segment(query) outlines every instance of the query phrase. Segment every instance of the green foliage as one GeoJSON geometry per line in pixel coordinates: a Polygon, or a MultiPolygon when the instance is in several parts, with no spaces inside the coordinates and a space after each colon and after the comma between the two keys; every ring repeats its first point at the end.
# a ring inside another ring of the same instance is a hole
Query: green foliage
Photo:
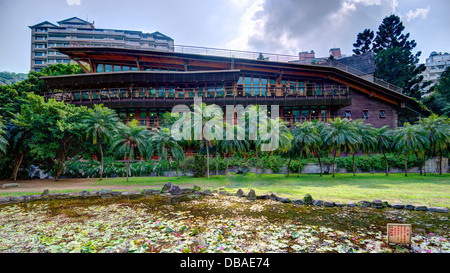
{"type": "Polygon", "coordinates": [[[374,38],[374,33],[373,31],[369,29],[365,29],[362,33],[358,33],[356,42],[353,44],[354,48],[353,51],[355,55],[359,55],[362,54],[372,51],[372,42],[374,38]]]}
{"type": "Polygon", "coordinates": [[[4,85],[8,85],[16,83],[24,80],[27,78],[27,74],[23,73],[18,73],[3,71],[4,72],[0,72],[0,86],[4,85]]]}
{"type": "Polygon", "coordinates": [[[424,98],[423,101],[424,103],[430,110],[438,115],[450,117],[450,67],[447,67],[445,71],[441,75],[439,79],[437,84],[431,88],[432,94],[424,98]]]}

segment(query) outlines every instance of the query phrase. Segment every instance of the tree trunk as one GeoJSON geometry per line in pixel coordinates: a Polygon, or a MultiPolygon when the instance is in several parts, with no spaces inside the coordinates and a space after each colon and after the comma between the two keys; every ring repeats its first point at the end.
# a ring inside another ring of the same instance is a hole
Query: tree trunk
{"type": "Polygon", "coordinates": [[[216,177],[218,178],[219,175],[218,170],[218,154],[216,150],[215,156],[216,170],[216,177]]]}
{"type": "Polygon", "coordinates": [[[103,169],[104,163],[103,152],[101,142],[101,137],[99,137],[99,145],[101,157],[101,165],[100,176],[100,180],[102,180],[103,169]]]}
{"type": "Polygon", "coordinates": [[[415,152],[418,162],[419,169],[420,171],[420,175],[422,175],[422,165],[420,161],[420,158],[417,152],[415,152]]]}
{"type": "Polygon", "coordinates": [[[406,153],[405,156],[405,163],[404,161],[405,167],[405,176],[407,176],[407,159],[408,153],[406,153]]]}
{"type": "Polygon", "coordinates": [[[316,151],[319,163],[320,169],[320,175],[321,177],[323,173],[322,169],[322,165],[320,156],[318,151],[316,151]]]}
{"type": "Polygon", "coordinates": [[[353,176],[357,175],[355,173],[355,155],[353,152],[352,156],[353,166],[352,165],[353,171],[353,176]]]}
{"type": "Polygon", "coordinates": [[[426,153],[424,153],[424,157],[423,168],[424,176],[426,176],[427,175],[426,170],[426,153]]]}
{"type": "Polygon", "coordinates": [[[17,177],[18,171],[22,162],[25,152],[24,150],[19,156],[20,157],[16,158],[16,161],[14,166],[13,175],[12,177],[14,182],[18,181],[17,180],[17,177]]]}
{"type": "Polygon", "coordinates": [[[228,156],[227,158],[226,169],[225,176],[227,176],[228,175],[229,163],[230,158],[228,156]]]}
{"type": "Polygon", "coordinates": [[[292,160],[292,158],[290,157],[288,162],[287,171],[287,177],[289,177],[290,173],[290,164],[292,160]]]}
{"type": "Polygon", "coordinates": [[[207,147],[206,145],[207,155],[207,175],[208,179],[210,178],[209,171],[209,147],[207,143],[206,142],[207,147]]]}
{"type": "MultiPolygon", "coordinates": [[[[337,153],[337,150],[335,149],[334,159],[333,160],[333,164],[332,169],[333,167],[333,173],[332,177],[335,177],[335,161],[337,153]]],[[[337,148],[340,150],[340,147],[337,148]]]]}
{"type": "Polygon", "coordinates": [[[386,168],[386,175],[388,176],[389,173],[388,162],[385,152],[383,150],[383,155],[385,160],[386,168]]]}
{"type": "Polygon", "coordinates": [[[129,170],[130,160],[129,156],[127,161],[126,176],[126,180],[128,183],[129,170]]]}
{"type": "Polygon", "coordinates": [[[171,173],[171,166],[169,158],[167,158],[169,169],[169,177],[172,178],[171,173]]]}
{"type": "Polygon", "coordinates": [[[301,161],[302,155],[304,148],[304,146],[303,146],[300,153],[299,158],[298,170],[298,174],[297,177],[301,176],[300,175],[301,169],[301,161]]]}
{"type": "Polygon", "coordinates": [[[177,171],[176,169],[177,175],[177,181],[179,178],[179,161],[176,161],[177,165],[177,171]]]}

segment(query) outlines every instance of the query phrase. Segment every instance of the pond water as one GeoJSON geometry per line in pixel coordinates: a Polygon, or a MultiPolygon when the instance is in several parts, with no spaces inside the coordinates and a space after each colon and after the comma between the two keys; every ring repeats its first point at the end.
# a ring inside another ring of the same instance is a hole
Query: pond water
{"type": "Polygon", "coordinates": [[[160,195],[139,197],[135,199],[124,197],[53,200],[4,205],[0,206],[0,252],[49,252],[53,253],[70,252],[176,252],[196,253],[201,252],[255,252],[262,253],[287,252],[450,252],[450,234],[448,214],[402,210],[387,209],[336,207],[330,208],[290,204],[269,200],[258,200],[251,202],[244,198],[220,195],[208,196],[190,194],[180,196],[160,195]],[[387,245],[386,223],[405,223],[412,224],[412,245],[387,245]]]}

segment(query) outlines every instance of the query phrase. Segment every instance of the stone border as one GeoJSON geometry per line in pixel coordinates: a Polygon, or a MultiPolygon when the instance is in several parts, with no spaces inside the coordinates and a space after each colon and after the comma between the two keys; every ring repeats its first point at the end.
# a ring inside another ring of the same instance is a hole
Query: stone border
{"type": "MultiPolygon", "coordinates": [[[[108,190],[107,189],[76,192],[66,193],[51,193],[46,189],[41,195],[27,195],[6,197],[0,198],[0,205],[15,203],[23,203],[23,202],[73,198],[104,197],[118,197],[122,196],[133,197],[155,195],[163,194],[167,196],[172,195],[180,195],[190,193],[204,195],[213,195],[218,193],[218,190],[214,190],[206,189],[202,191],[201,187],[194,185],[193,188],[181,188],[168,182],[160,190],[156,189],[118,191],[108,190]]],[[[317,199],[313,199],[310,194],[306,194],[304,198],[290,199],[291,198],[277,196],[273,194],[256,195],[255,191],[252,188],[247,195],[240,188],[235,194],[226,192],[225,188],[221,187],[219,194],[222,195],[242,197],[252,201],[259,199],[268,199],[284,203],[289,203],[299,205],[307,205],[329,207],[355,207],[366,208],[370,207],[380,209],[389,207],[397,209],[402,209],[418,211],[425,211],[441,213],[449,213],[448,207],[436,207],[416,206],[409,204],[402,204],[396,203],[390,204],[386,201],[382,201],[378,199],[371,202],[366,200],[362,200],[357,203],[350,201],[346,203],[329,201],[325,201],[317,199]]]]}

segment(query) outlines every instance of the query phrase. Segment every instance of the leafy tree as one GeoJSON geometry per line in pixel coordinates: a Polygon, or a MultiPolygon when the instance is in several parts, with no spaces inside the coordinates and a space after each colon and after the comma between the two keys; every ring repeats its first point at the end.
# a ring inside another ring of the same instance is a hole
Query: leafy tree
{"type": "Polygon", "coordinates": [[[450,67],[447,67],[445,71],[441,75],[439,79],[437,84],[431,88],[431,95],[423,99],[425,105],[433,112],[439,115],[444,115],[450,118],[450,67]]]}
{"type": "MultiPolygon", "coordinates": [[[[426,167],[425,163],[427,153],[429,156],[440,155],[440,166],[442,165],[442,156],[444,152],[447,148],[450,142],[450,128],[443,118],[439,117],[435,114],[434,114],[429,117],[421,119],[419,123],[421,127],[428,139],[430,150],[425,150],[423,154],[424,154],[424,172],[426,176],[426,167]]],[[[442,173],[441,170],[441,166],[440,169],[440,173],[442,173]]]]}
{"type": "MultiPolygon", "coordinates": [[[[226,170],[225,175],[228,175],[228,170],[230,157],[234,154],[237,153],[241,153],[245,152],[249,150],[249,142],[245,139],[240,140],[237,136],[241,133],[243,134],[244,129],[235,124],[235,125],[232,126],[227,123],[225,123],[225,125],[226,131],[231,130],[233,131],[234,135],[233,139],[231,140],[227,140],[225,135],[225,137],[220,143],[218,147],[220,154],[221,152],[226,159],[226,170]]],[[[224,134],[226,133],[224,130],[224,134]]]]}
{"type": "Polygon", "coordinates": [[[84,107],[78,107],[51,99],[47,102],[44,101],[43,97],[32,94],[28,95],[30,103],[23,106],[20,114],[16,118],[15,125],[19,126],[30,132],[33,136],[32,141],[29,143],[30,151],[35,157],[43,159],[50,158],[53,162],[53,173],[56,181],[74,161],[80,158],[82,151],[82,133],[84,130],[84,126],[80,121],[88,110],[84,107]]]}
{"type": "Polygon", "coordinates": [[[420,90],[423,86],[419,86],[424,77],[420,75],[426,68],[424,64],[418,64],[421,53],[420,51],[415,54],[411,52],[417,45],[414,39],[409,41],[410,33],[403,34],[405,28],[398,15],[391,15],[384,18],[378,29],[373,45],[373,49],[376,54],[375,59],[375,68],[376,66],[375,76],[399,87],[403,89],[404,94],[418,99],[422,98],[420,90]]]}
{"type": "Polygon", "coordinates": [[[358,141],[352,145],[352,144],[345,146],[349,148],[349,151],[352,155],[352,160],[353,164],[352,165],[353,175],[355,175],[355,154],[361,151],[365,154],[370,154],[374,150],[375,146],[376,140],[374,132],[373,127],[369,124],[364,123],[364,120],[358,119],[360,120],[352,120],[350,123],[353,128],[359,136],[358,141]]]}
{"type": "Polygon", "coordinates": [[[119,120],[115,111],[101,105],[94,105],[93,109],[89,109],[87,114],[81,122],[85,124],[87,137],[92,137],[92,141],[93,145],[98,144],[100,152],[101,160],[100,176],[100,180],[102,179],[104,162],[104,157],[102,145],[102,141],[110,141],[116,132],[119,120]]]}
{"type": "Polygon", "coordinates": [[[386,168],[386,175],[390,174],[389,173],[389,169],[388,160],[386,154],[392,151],[393,131],[388,127],[390,126],[382,126],[384,127],[374,129],[374,133],[376,140],[375,147],[375,151],[380,152],[382,153],[385,160],[386,168]]]}
{"type": "Polygon", "coordinates": [[[296,127],[291,134],[293,135],[292,146],[297,147],[301,147],[299,154],[299,164],[297,177],[299,177],[301,172],[301,158],[304,151],[307,157],[315,143],[319,142],[320,138],[318,130],[314,123],[309,121],[306,121],[302,123],[296,123],[296,127]]]}
{"type": "Polygon", "coordinates": [[[356,42],[353,44],[354,48],[353,51],[355,55],[358,55],[366,53],[372,51],[372,44],[374,37],[374,33],[373,31],[369,29],[365,29],[362,33],[358,33],[356,42]]]}
{"type": "Polygon", "coordinates": [[[333,177],[335,177],[335,164],[336,156],[339,156],[342,148],[347,147],[345,150],[350,150],[352,146],[361,141],[361,137],[351,125],[349,119],[342,119],[338,117],[330,122],[330,123],[324,126],[320,133],[324,144],[328,146],[330,150],[334,150],[333,165],[333,177]]]}
{"type": "Polygon", "coordinates": [[[405,176],[407,176],[407,159],[409,154],[415,153],[417,154],[425,151],[427,147],[428,142],[424,132],[419,125],[411,125],[410,123],[406,122],[403,127],[397,128],[394,137],[394,147],[397,152],[405,155],[405,176]]]}
{"type": "Polygon", "coordinates": [[[150,138],[150,143],[147,143],[146,152],[147,158],[151,158],[155,152],[159,157],[161,161],[167,161],[169,166],[169,174],[171,178],[171,158],[176,162],[177,166],[177,179],[178,177],[178,168],[179,164],[184,158],[184,150],[179,144],[172,136],[171,132],[169,128],[160,128],[153,131],[150,138]]]}
{"type": "Polygon", "coordinates": [[[127,160],[126,169],[126,178],[128,183],[128,179],[130,170],[130,161],[136,159],[137,151],[141,154],[145,154],[145,142],[149,137],[149,132],[146,127],[140,126],[137,125],[137,120],[134,120],[128,125],[119,122],[118,126],[117,131],[112,140],[111,147],[112,151],[114,151],[115,155],[123,158],[127,160]]]}

